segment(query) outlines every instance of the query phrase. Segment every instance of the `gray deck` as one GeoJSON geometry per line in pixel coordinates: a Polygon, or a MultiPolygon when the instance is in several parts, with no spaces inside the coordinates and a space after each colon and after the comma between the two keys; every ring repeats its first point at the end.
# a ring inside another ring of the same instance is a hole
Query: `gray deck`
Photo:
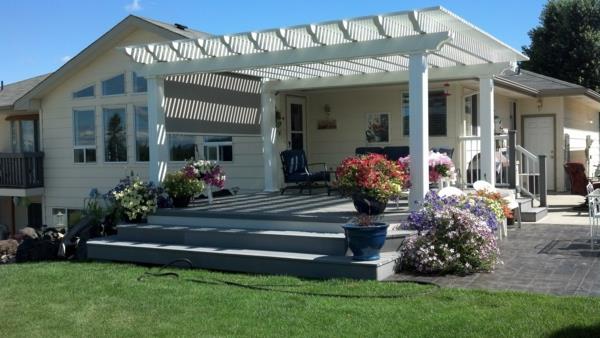
{"type": "MultiPolygon", "coordinates": [[[[161,209],[157,212],[157,216],[200,216],[216,218],[234,218],[272,220],[280,220],[310,222],[320,222],[344,224],[357,214],[350,198],[342,198],[333,193],[329,196],[318,190],[311,195],[305,193],[301,195],[294,192],[290,192],[283,195],[276,193],[251,193],[215,198],[212,204],[208,204],[207,200],[196,200],[188,208],[176,209],[161,209]]],[[[390,202],[383,217],[387,223],[398,223],[407,217],[408,213],[407,199],[398,202],[390,202]]]]}

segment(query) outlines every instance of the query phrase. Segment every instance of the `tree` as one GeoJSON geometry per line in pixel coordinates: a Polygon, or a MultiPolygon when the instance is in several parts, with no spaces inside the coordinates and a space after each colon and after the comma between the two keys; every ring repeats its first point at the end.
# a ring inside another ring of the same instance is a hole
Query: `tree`
{"type": "Polygon", "coordinates": [[[531,45],[522,47],[524,52],[531,60],[521,64],[522,68],[578,84],[600,92],[600,0],[550,0],[545,6],[540,16],[540,26],[534,28],[528,33],[531,39],[531,45]]]}

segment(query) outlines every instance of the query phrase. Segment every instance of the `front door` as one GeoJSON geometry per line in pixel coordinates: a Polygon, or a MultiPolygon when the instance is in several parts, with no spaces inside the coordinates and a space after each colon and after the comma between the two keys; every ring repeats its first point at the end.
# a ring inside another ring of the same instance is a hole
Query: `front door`
{"type": "Polygon", "coordinates": [[[306,99],[302,97],[292,96],[287,96],[286,100],[287,102],[287,131],[288,149],[300,150],[305,149],[306,137],[306,99]]]}
{"type": "Polygon", "coordinates": [[[538,117],[524,117],[523,142],[525,148],[534,154],[539,155],[546,155],[547,181],[547,190],[555,190],[555,135],[554,116],[540,116],[538,117]]]}

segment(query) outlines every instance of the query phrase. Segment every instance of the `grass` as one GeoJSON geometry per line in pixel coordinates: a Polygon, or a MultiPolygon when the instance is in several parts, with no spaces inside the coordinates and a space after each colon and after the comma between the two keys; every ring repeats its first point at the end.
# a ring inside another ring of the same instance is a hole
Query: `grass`
{"type": "Polygon", "coordinates": [[[600,298],[567,297],[511,292],[496,292],[439,288],[429,285],[406,283],[361,282],[344,280],[314,281],[288,277],[220,273],[201,270],[178,270],[180,278],[169,277],[138,279],[148,268],[126,264],[57,262],[0,266],[0,337],[93,336],[261,336],[360,337],[391,336],[422,337],[471,337],[600,336],[600,298]],[[310,295],[310,293],[329,293],[348,296],[370,296],[366,298],[352,298],[310,295]],[[271,289],[266,291],[255,288],[271,289]]]}

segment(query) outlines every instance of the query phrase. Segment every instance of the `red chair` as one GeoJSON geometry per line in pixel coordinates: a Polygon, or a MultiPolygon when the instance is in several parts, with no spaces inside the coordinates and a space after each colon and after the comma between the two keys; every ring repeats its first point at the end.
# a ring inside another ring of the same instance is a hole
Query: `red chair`
{"type": "MultiPolygon", "coordinates": [[[[586,196],[589,194],[587,186],[590,181],[586,174],[585,167],[582,163],[576,162],[569,162],[564,164],[564,167],[570,181],[570,188],[571,194],[586,196]]],[[[587,210],[587,198],[584,203],[575,208],[577,209],[583,209],[587,210]]],[[[600,182],[595,182],[597,183],[592,183],[593,189],[591,190],[600,189],[600,182]]]]}

